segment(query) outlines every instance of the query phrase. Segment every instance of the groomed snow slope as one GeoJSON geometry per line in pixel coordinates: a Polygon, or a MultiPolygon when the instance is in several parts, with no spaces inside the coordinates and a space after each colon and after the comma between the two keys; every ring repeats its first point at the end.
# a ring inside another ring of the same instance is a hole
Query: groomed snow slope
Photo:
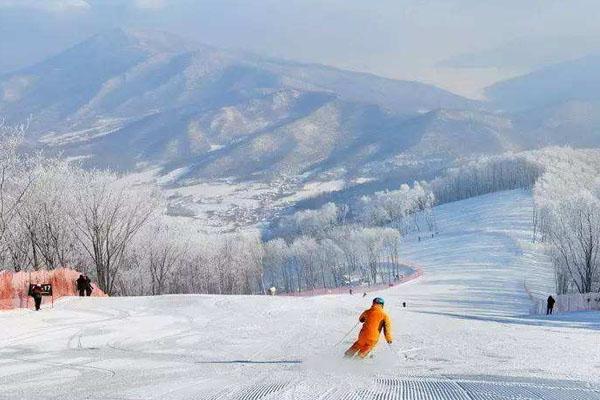
{"type": "Polygon", "coordinates": [[[598,351],[600,320],[597,314],[570,315],[566,318],[527,317],[530,302],[523,285],[525,280],[543,295],[545,278],[552,275],[544,258],[522,246],[530,236],[531,196],[518,191],[490,195],[438,207],[437,212],[440,235],[420,242],[408,238],[403,256],[422,265],[426,275],[417,281],[381,292],[394,323],[395,339],[392,352],[382,341],[373,359],[364,361],[344,360],[339,357],[355,336],[356,330],[338,346],[334,346],[355,323],[359,312],[370,304],[371,297],[343,295],[303,298],[252,296],[171,296],[131,298],[64,299],[53,310],[31,311],[11,311],[0,314],[0,398],[13,399],[303,399],[463,399],[467,400],[540,399],[600,399],[600,355],[598,351]],[[408,308],[401,308],[401,301],[408,301],[408,308]]]}

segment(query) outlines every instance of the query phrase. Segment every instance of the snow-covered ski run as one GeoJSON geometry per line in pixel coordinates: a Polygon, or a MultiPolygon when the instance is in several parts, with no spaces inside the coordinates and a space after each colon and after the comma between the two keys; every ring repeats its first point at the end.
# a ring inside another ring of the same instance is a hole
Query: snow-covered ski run
{"type": "Polygon", "coordinates": [[[600,399],[600,354],[598,350],[600,323],[598,313],[557,314],[551,317],[529,316],[530,298],[524,287],[525,282],[533,295],[544,295],[550,271],[543,257],[528,245],[531,198],[527,192],[515,191],[484,196],[442,206],[437,211],[441,235],[420,242],[408,238],[403,245],[403,257],[424,267],[423,278],[379,292],[393,321],[394,339],[391,349],[381,339],[371,360],[343,360],[343,352],[356,338],[358,327],[341,343],[335,345],[355,323],[360,312],[369,306],[373,296],[339,295],[312,297],[182,295],[128,298],[66,298],[40,312],[17,310],[0,313],[0,399],[27,399],[285,399],[524,400],[600,399]]]}

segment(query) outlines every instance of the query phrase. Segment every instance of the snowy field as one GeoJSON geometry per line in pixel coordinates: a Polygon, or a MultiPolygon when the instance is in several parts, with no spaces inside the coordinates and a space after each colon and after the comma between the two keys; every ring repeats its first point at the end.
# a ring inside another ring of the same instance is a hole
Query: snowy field
{"type": "Polygon", "coordinates": [[[318,180],[303,182],[298,178],[283,178],[269,182],[259,181],[248,181],[240,182],[233,179],[215,179],[204,181],[187,181],[182,178],[190,169],[184,166],[162,176],[161,169],[152,168],[128,174],[121,178],[121,182],[128,186],[149,185],[158,188],[167,200],[167,220],[171,226],[185,225],[193,227],[193,231],[209,234],[242,231],[251,232],[268,223],[284,209],[300,201],[367,182],[370,178],[360,178],[348,181],[342,180],[318,180]]]}
{"type": "Polygon", "coordinates": [[[420,241],[408,237],[403,247],[403,258],[421,265],[425,275],[419,280],[380,292],[393,319],[395,340],[391,349],[382,340],[373,359],[358,361],[340,359],[343,352],[356,337],[357,328],[343,340],[362,310],[370,305],[371,297],[341,295],[306,298],[252,296],[172,296],[129,298],[68,298],[41,312],[15,311],[0,313],[0,399],[390,399],[541,400],[600,399],[600,313],[541,316],[527,316],[531,303],[525,284],[534,295],[542,297],[552,290],[552,273],[546,259],[527,243],[530,239],[531,195],[516,190],[444,205],[436,209],[440,235],[420,241]]]}

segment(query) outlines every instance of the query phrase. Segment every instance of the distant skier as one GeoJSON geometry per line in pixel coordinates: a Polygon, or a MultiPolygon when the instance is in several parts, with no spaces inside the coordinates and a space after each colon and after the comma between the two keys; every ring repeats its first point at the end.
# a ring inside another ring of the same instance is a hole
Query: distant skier
{"type": "Polygon", "coordinates": [[[81,297],[85,296],[87,287],[88,285],[88,281],[85,276],[82,273],[76,281],[77,289],[80,297],[81,297]]]}
{"type": "Polygon", "coordinates": [[[349,290],[349,294],[352,295],[353,295],[353,290],[351,287],[349,290]]]}
{"type": "Polygon", "coordinates": [[[553,308],[555,303],[555,299],[550,295],[547,300],[547,310],[546,315],[551,315],[553,312],[553,308]]]}
{"type": "Polygon", "coordinates": [[[91,296],[93,289],[93,287],[90,279],[86,274],[84,277],[86,282],[85,291],[86,296],[91,296]]]}
{"type": "Polygon", "coordinates": [[[277,290],[274,286],[269,288],[269,292],[270,296],[275,296],[277,291],[277,290]]]}
{"type": "Polygon", "coordinates": [[[391,344],[392,340],[391,321],[387,313],[383,310],[384,302],[382,298],[378,297],[373,300],[371,308],[363,312],[359,318],[359,320],[363,325],[359,334],[358,340],[345,352],[345,357],[349,358],[353,357],[358,353],[359,358],[365,358],[377,344],[381,331],[383,330],[387,343],[391,344]]]}
{"type": "Polygon", "coordinates": [[[35,311],[39,311],[41,306],[42,300],[42,288],[40,284],[36,284],[32,289],[31,292],[31,296],[33,297],[35,305],[35,311]]]}

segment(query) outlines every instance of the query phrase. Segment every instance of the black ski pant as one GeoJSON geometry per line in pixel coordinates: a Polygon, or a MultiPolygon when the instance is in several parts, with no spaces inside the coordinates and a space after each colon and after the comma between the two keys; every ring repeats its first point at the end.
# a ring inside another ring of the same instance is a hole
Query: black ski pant
{"type": "Polygon", "coordinates": [[[41,296],[37,296],[33,298],[35,299],[34,300],[35,306],[36,311],[40,309],[42,301],[42,297],[41,296]]]}
{"type": "Polygon", "coordinates": [[[80,297],[84,297],[85,295],[85,289],[80,289],[78,290],[79,294],[80,297]]]}
{"type": "Polygon", "coordinates": [[[546,315],[551,315],[553,312],[553,306],[549,306],[547,307],[547,311],[546,315]]]}

